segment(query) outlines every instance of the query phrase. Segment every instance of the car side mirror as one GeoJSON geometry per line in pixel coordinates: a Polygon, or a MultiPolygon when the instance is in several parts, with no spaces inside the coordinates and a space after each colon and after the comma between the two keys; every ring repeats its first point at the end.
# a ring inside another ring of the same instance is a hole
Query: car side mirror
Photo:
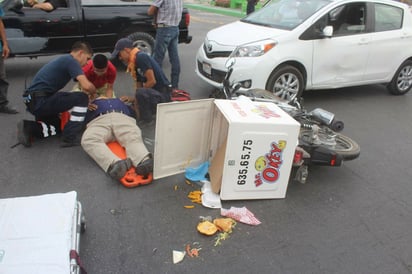
{"type": "Polygon", "coordinates": [[[326,26],[322,31],[322,33],[324,37],[328,37],[328,38],[332,37],[333,33],[333,26],[326,26]]]}

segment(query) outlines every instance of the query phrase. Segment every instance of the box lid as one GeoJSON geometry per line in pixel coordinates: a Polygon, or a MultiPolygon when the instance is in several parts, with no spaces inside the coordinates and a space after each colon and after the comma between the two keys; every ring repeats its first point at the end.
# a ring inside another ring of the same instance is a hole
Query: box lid
{"type": "Polygon", "coordinates": [[[189,166],[194,167],[209,160],[209,149],[211,134],[211,130],[214,108],[213,99],[203,99],[201,100],[196,100],[158,104],[157,109],[154,156],[154,178],[156,179],[181,173],[189,166]]]}
{"type": "Polygon", "coordinates": [[[266,124],[275,123],[279,125],[284,124],[293,124],[297,123],[293,118],[274,103],[266,102],[258,102],[252,101],[249,97],[241,96],[235,100],[215,100],[215,104],[228,121],[232,123],[251,123],[266,124]]]}

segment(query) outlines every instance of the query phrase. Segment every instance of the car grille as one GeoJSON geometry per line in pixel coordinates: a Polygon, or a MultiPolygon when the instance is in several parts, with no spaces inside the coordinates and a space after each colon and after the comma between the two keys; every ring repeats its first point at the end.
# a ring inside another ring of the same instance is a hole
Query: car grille
{"type": "Polygon", "coordinates": [[[231,53],[231,51],[220,51],[208,52],[206,49],[205,44],[203,44],[203,49],[206,55],[209,59],[220,57],[229,57],[229,56],[231,53]]]}
{"type": "Polygon", "coordinates": [[[205,77],[213,81],[218,83],[222,83],[226,73],[227,72],[218,70],[212,68],[211,73],[211,75],[208,74],[204,72],[201,62],[197,61],[198,71],[205,77]]]}

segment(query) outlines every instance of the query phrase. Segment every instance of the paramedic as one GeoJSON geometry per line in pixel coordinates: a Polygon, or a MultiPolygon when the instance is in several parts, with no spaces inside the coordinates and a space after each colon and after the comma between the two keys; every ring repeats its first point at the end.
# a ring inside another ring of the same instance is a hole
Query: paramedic
{"type": "Polygon", "coordinates": [[[133,46],[133,42],[127,38],[123,38],[116,42],[115,48],[112,54],[112,58],[119,58],[124,63],[128,65],[127,70],[132,76],[136,84],[136,89],[135,98],[123,97],[121,99],[127,102],[134,102],[136,106],[136,116],[141,120],[139,125],[144,126],[152,125],[154,115],[156,111],[156,106],[158,103],[169,102],[171,99],[171,86],[169,81],[156,61],[152,57],[133,46]]]}
{"type": "Polygon", "coordinates": [[[57,57],[42,67],[33,78],[32,82],[23,95],[23,98],[29,112],[35,116],[35,121],[21,120],[17,126],[17,132],[18,142],[29,148],[34,137],[42,139],[61,133],[60,124],[60,113],[70,111],[70,119],[62,131],[62,147],[66,147],[79,145],[80,132],[83,130],[83,125],[87,110],[90,96],[94,98],[96,90],[93,84],[87,79],[82,70],[82,67],[92,55],[92,50],[89,44],[85,42],[77,42],[73,45],[70,53],[57,57]],[[58,92],[72,79],[77,80],[82,88],[83,92],[58,92]]]}
{"type": "Polygon", "coordinates": [[[116,77],[117,71],[115,67],[108,59],[105,55],[101,54],[96,54],[93,58],[93,60],[89,60],[85,66],[83,67],[83,71],[87,79],[92,82],[96,89],[97,96],[104,96],[110,98],[115,97],[113,87],[116,77]]]}

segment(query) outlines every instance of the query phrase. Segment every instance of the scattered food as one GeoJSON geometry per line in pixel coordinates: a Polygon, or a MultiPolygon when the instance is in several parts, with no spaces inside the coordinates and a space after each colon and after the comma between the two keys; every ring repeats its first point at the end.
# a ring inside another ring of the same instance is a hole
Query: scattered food
{"type": "Polygon", "coordinates": [[[184,208],[189,209],[195,208],[195,206],[193,205],[185,205],[184,208]]]}
{"type": "Polygon", "coordinates": [[[201,197],[202,193],[200,190],[194,190],[196,191],[191,191],[187,196],[192,202],[200,204],[202,203],[201,197]]]}
{"type": "Polygon", "coordinates": [[[232,232],[232,228],[234,227],[236,223],[233,219],[229,218],[217,218],[213,220],[213,223],[217,226],[218,230],[224,232],[228,232],[228,233],[232,232]]]}
{"type": "MultiPolygon", "coordinates": [[[[199,251],[201,250],[200,246],[199,248],[191,247],[190,243],[189,245],[188,243],[186,246],[186,254],[188,254],[188,256],[193,257],[198,257],[199,255],[199,251]]],[[[196,244],[195,242],[194,245],[196,244]]]]}
{"type": "Polygon", "coordinates": [[[221,245],[221,241],[226,240],[230,236],[228,232],[222,232],[220,233],[219,233],[215,239],[215,243],[214,246],[216,246],[221,245]]]}
{"type": "Polygon", "coordinates": [[[214,235],[218,230],[217,226],[211,222],[209,221],[203,221],[199,223],[197,227],[197,230],[201,233],[208,236],[214,235]]]}

